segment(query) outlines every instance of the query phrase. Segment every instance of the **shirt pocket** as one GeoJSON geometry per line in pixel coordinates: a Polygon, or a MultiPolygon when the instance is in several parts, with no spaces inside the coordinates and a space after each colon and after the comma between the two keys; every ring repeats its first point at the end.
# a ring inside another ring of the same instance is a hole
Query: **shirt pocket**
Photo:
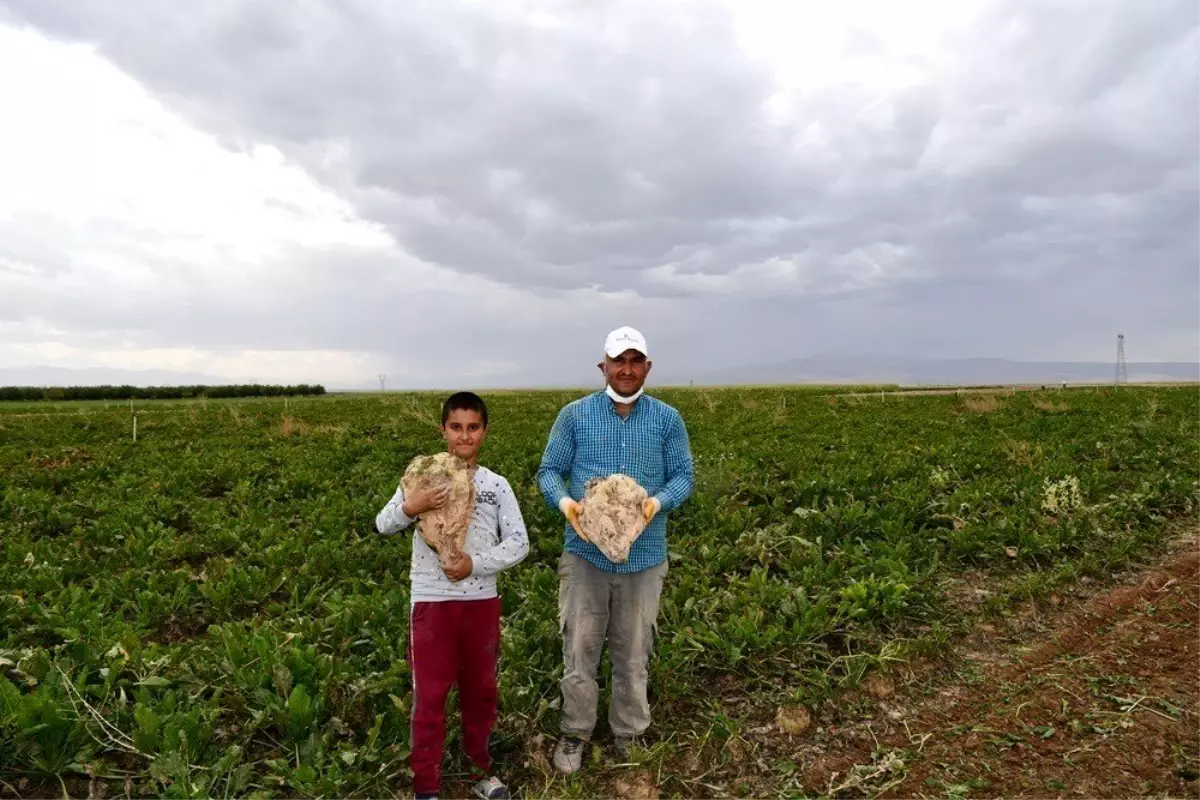
{"type": "Polygon", "coordinates": [[[610,432],[602,430],[593,430],[582,433],[578,438],[576,444],[578,462],[589,472],[607,473],[607,464],[614,459],[613,448],[619,448],[619,443],[610,432]]]}
{"type": "Polygon", "coordinates": [[[652,436],[646,445],[646,449],[642,451],[640,460],[643,473],[642,486],[646,487],[646,491],[652,494],[659,491],[666,481],[666,459],[662,453],[662,439],[652,436]]]}
{"type": "Polygon", "coordinates": [[[644,473],[643,485],[652,493],[657,492],[665,481],[665,446],[666,440],[663,428],[656,425],[647,432],[639,460],[644,473]]]}

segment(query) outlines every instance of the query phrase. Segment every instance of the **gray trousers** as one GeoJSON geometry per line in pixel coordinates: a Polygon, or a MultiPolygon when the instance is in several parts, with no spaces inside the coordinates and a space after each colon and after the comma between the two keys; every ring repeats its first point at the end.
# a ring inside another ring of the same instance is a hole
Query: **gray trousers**
{"type": "Polygon", "coordinates": [[[647,696],[648,660],[657,630],[657,615],[662,586],[668,570],[667,561],[638,573],[618,574],[601,570],[579,556],[564,552],[559,563],[559,605],[560,627],[563,638],[564,675],[560,685],[563,694],[561,730],[564,735],[589,740],[596,723],[599,694],[597,676],[603,646],[607,637],[613,668],[612,695],[609,708],[609,724],[615,736],[638,736],[650,726],[651,718],[647,696]]]}

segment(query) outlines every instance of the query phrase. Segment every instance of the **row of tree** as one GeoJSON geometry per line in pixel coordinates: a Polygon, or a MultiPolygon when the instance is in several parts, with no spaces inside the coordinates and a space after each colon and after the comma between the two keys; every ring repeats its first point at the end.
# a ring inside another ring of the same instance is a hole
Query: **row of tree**
{"type": "Polygon", "coordinates": [[[24,387],[0,387],[0,401],[118,400],[145,399],[220,398],[272,397],[326,394],[323,385],[254,385],[205,385],[137,387],[128,385],[24,387]]]}

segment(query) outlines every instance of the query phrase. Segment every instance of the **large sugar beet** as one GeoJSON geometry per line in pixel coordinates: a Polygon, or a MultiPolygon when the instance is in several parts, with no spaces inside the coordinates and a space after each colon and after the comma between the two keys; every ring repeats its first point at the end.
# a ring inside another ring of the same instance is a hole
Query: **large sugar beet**
{"type": "Polygon", "coordinates": [[[579,522],[583,535],[600,549],[609,560],[615,563],[623,563],[627,560],[631,546],[644,529],[643,507],[648,497],[647,491],[631,477],[620,473],[604,478],[594,478],[586,485],[579,522]]]}
{"type": "Polygon", "coordinates": [[[443,565],[453,562],[455,554],[462,552],[475,503],[475,491],[468,465],[463,459],[443,452],[435,455],[418,456],[411,462],[405,472],[401,482],[406,495],[419,487],[432,488],[447,484],[451,486],[448,500],[442,508],[427,511],[419,515],[418,530],[420,535],[439,556],[439,560],[443,565]]]}

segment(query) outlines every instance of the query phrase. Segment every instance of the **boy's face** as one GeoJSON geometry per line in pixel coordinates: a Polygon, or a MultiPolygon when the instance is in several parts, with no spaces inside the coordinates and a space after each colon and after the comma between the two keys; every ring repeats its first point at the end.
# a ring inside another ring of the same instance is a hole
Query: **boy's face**
{"type": "Polygon", "coordinates": [[[482,418],[478,411],[471,410],[455,409],[450,412],[442,428],[443,434],[448,444],[449,452],[470,462],[475,460],[482,446],[486,433],[482,418]]]}

